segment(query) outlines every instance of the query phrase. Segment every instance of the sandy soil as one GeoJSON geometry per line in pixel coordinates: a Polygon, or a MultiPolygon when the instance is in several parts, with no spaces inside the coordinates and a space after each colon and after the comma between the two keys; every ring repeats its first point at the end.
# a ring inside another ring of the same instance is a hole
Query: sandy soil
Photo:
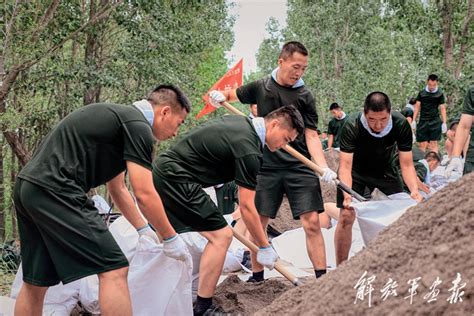
{"type": "Polygon", "coordinates": [[[474,173],[448,186],[436,194],[429,200],[409,209],[401,218],[381,233],[369,246],[354,257],[320,279],[308,282],[304,286],[293,289],[280,296],[278,300],[256,314],[261,315],[379,315],[406,315],[410,314],[453,315],[474,315],[474,195],[472,191],[474,180],[474,173]],[[357,290],[356,285],[365,271],[368,277],[375,276],[370,308],[367,295],[356,301],[357,290]],[[455,303],[451,300],[455,291],[451,289],[459,272],[461,279],[460,286],[466,282],[461,299],[455,303]],[[390,278],[397,282],[397,296],[390,296],[383,301],[382,290],[390,278]],[[438,277],[443,282],[435,288],[440,290],[436,300],[428,303],[430,288],[438,277]],[[420,277],[412,303],[409,296],[409,280],[420,277]]]}

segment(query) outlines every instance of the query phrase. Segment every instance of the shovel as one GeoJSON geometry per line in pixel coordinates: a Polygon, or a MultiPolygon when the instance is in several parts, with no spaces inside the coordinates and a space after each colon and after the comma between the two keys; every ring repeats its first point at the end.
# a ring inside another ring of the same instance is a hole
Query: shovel
{"type": "MultiPolygon", "coordinates": [[[[286,268],[279,262],[281,261],[277,261],[274,268],[281,274],[290,281],[293,285],[297,286],[302,285],[301,281],[295,276],[286,268]]],[[[255,244],[246,238],[241,234],[232,228],[233,233],[234,237],[238,240],[248,248],[255,253],[257,253],[259,249],[255,244]]]]}
{"type": "MultiPolygon", "coordinates": [[[[290,146],[286,145],[283,149],[291,155],[300,161],[319,175],[322,176],[324,172],[322,168],[312,161],[300,153],[290,146]]],[[[359,201],[368,201],[365,198],[340,181],[339,179],[335,179],[334,182],[338,188],[349,194],[359,201]]],[[[222,102],[221,105],[231,112],[235,114],[245,116],[245,114],[227,102],[222,102]]]]}

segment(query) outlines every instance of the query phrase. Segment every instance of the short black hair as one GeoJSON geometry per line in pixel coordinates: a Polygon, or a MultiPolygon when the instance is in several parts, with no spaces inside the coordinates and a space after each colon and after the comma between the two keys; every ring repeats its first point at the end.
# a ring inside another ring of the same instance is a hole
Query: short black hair
{"type": "Polygon", "coordinates": [[[282,48],[279,58],[285,59],[292,56],[295,52],[302,54],[304,56],[308,56],[308,51],[305,46],[301,43],[296,41],[292,41],[285,43],[282,48]]]}
{"type": "Polygon", "coordinates": [[[297,108],[293,105],[288,105],[279,108],[269,113],[265,116],[265,120],[272,119],[283,118],[287,122],[289,127],[296,129],[298,134],[300,135],[304,133],[304,122],[302,117],[300,113],[297,108]]]}
{"type": "Polygon", "coordinates": [[[435,74],[431,74],[429,75],[427,80],[432,81],[438,81],[439,79],[437,75],[435,74]]]}
{"type": "Polygon", "coordinates": [[[435,160],[439,162],[441,161],[441,159],[438,153],[437,153],[433,151],[430,151],[426,153],[424,158],[426,159],[424,160],[430,161],[435,160]]]}
{"type": "Polygon", "coordinates": [[[391,103],[389,98],[388,95],[382,92],[377,91],[369,94],[366,98],[364,104],[364,113],[368,113],[369,110],[376,112],[386,111],[389,112],[391,111],[391,103]]]}
{"type": "Polygon", "coordinates": [[[416,98],[412,97],[410,97],[408,103],[412,105],[415,105],[416,103],[416,98]]]}
{"type": "Polygon", "coordinates": [[[174,110],[179,109],[185,109],[188,114],[191,110],[191,104],[189,100],[182,90],[178,86],[163,84],[156,87],[150,94],[147,99],[150,102],[155,105],[160,105],[166,103],[170,105],[174,110]]]}
{"type": "Polygon", "coordinates": [[[336,102],[332,103],[329,107],[329,109],[330,111],[336,109],[342,109],[342,107],[337,103],[336,102]]]}

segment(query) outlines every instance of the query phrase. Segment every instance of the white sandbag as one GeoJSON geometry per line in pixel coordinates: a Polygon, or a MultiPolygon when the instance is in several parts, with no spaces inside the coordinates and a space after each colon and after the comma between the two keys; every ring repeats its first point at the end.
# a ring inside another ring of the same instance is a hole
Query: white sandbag
{"type": "MultiPolygon", "coordinates": [[[[282,260],[286,261],[301,269],[312,269],[313,267],[307,253],[305,232],[303,228],[298,228],[293,230],[287,231],[281,235],[272,239],[272,245],[282,260]]],[[[336,267],[336,259],[334,243],[334,237],[336,226],[329,229],[321,229],[325,243],[327,269],[333,269],[336,267]]],[[[351,257],[361,250],[364,246],[359,226],[356,220],[353,226],[352,237],[352,242],[349,257],[351,257]]]]}
{"type": "Polygon", "coordinates": [[[361,202],[352,204],[356,211],[356,216],[358,220],[364,243],[366,245],[373,239],[386,227],[397,220],[408,208],[416,204],[415,200],[408,198],[406,198],[407,194],[401,195],[390,195],[391,200],[361,202]]]}
{"type": "MultiPolygon", "coordinates": [[[[80,280],[75,281],[65,285],[61,283],[55,286],[50,287],[47,291],[45,297],[43,311],[43,315],[61,315],[68,316],[76,305],[79,299],[80,280]]],[[[11,298],[16,299],[23,283],[22,265],[20,263],[20,266],[15,277],[10,294],[11,298]]]]}
{"type": "Polygon", "coordinates": [[[15,299],[10,298],[5,296],[0,296],[0,315],[3,316],[3,315],[8,316],[13,316],[14,314],[15,299]]]}
{"type": "Polygon", "coordinates": [[[191,295],[192,265],[191,256],[187,262],[174,260],[164,255],[163,251],[162,244],[156,244],[152,239],[147,236],[141,236],[138,241],[137,252],[130,263],[129,278],[129,284],[130,294],[132,298],[133,315],[192,315],[192,299],[191,295]]]}
{"type": "Polygon", "coordinates": [[[100,315],[99,296],[98,297],[99,289],[99,280],[97,275],[92,275],[79,280],[81,281],[80,286],[79,296],[79,300],[85,310],[94,315],[100,315]]]}
{"type": "Polygon", "coordinates": [[[124,216],[120,216],[110,225],[109,230],[129,262],[132,260],[134,254],[135,254],[139,236],[135,229],[127,220],[124,216]]]}

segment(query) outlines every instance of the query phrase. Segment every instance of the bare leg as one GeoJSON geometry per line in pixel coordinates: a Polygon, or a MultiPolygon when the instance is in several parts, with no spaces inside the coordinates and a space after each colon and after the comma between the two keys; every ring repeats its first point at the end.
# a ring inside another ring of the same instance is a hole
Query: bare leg
{"type": "Polygon", "coordinates": [[[41,316],[42,314],[44,299],[48,287],[41,287],[32,285],[24,282],[21,288],[15,304],[14,314],[18,316],[41,316]]]}
{"type": "Polygon", "coordinates": [[[429,150],[432,151],[436,152],[437,153],[439,152],[438,143],[437,141],[430,141],[429,144],[429,150]]]}
{"type": "Polygon", "coordinates": [[[344,261],[348,259],[348,257],[352,241],[352,227],[355,220],[355,212],[354,208],[350,207],[350,208],[340,208],[340,214],[338,223],[336,227],[335,237],[336,264],[339,265],[344,261]]]}
{"type": "Polygon", "coordinates": [[[315,211],[303,213],[300,217],[306,237],[306,245],[309,257],[312,263],[315,270],[322,270],[326,269],[326,260],[325,245],[323,235],[322,236],[319,220],[319,214],[315,211]]]}
{"type": "Polygon", "coordinates": [[[131,301],[127,281],[128,267],[124,267],[118,269],[98,274],[99,280],[99,302],[101,313],[101,315],[107,316],[128,315],[132,315],[131,301]]]}
{"type": "Polygon", "coordinates": [[[424,142],[419,142],[419,149],[423,151],[423,152],[427,152],[426,151],[428,145],[428,142],[426,141],[424,142]]]}
{"type": "Polygon", "coordinates": [[[221,275],[227,251],[232,241],[233,234],[230,227],[227,226],[216,231],[199,232],[201,235],[205,237],[208,241],[201,258],[200,264],[199,275],[198,295],[201,297],[209,298],[213,296],[220,275],[221,275]]]}

